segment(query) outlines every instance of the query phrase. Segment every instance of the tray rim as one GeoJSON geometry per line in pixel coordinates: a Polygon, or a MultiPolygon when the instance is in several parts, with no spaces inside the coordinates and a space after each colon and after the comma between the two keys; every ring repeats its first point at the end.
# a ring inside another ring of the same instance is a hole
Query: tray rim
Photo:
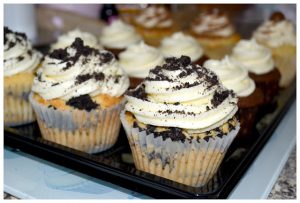
{"type": "Polygon", "coordinates": [[[112,183],[141,193],[138,186],[143,185],[143,190],[147,192],[147,188],[153,190],[150,195],[146,193],[141,192],[152,197],[167,198],[221,198],[223,199],[227,197],[241,177],[244,174],[272,134],[290,107],[290,104],[296,100],[296,87],[293,86],[292,94],[271,124],[269,125],[261,139],[257,140],[250,149],[236,169],[224,183],[215,191],[203,195],[195,194],[172,187],[148,179],[142,176],[138,176],[135,174],[128,174],[124,171],[105,164],[94,160],[85,160],[86,158],[73,153],[32,139],[27,137],[15,134],[4,129],[4,144],[13,148],[17,148],[25,152],[66,167],[112,183]],[[111,181],[112,177],[119,180],[122,179],[119,184],[115,181],[111,181]],[[228,188],[224,188],[229,182],[231,182],[232,187],[228,188]],[[127,183],[128,179],[134,187],[128,187],[127,183]],[[84,163],[84,167],[77,167],[84,163]],[[133,182],[131,178],[138,178],[133,182]],[[94,173],[92,172],[100,172],[105,174],[94,173]],[[157,190],[159,195],[155,196],[157,190]],[[105,176],[109,174],[109,178],[105,176]],[[61,160],[57,159],[59,156],[61,160]],[[147,184],[153,185],[151,187],[147,184]]]}

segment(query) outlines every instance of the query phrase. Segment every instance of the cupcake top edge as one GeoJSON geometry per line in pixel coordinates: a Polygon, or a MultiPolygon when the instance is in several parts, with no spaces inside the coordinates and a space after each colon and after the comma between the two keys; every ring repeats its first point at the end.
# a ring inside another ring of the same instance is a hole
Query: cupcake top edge
{"type": "Polygon", "coordinates": [[[254,31],[253,36],[257,41],[270,47],[278,47],[283,45],[287,45],[296,46],[296,33],[294,24],[289,20],[286,19],[284,15],[280,12],[275,12],[270,16],[271,17],[262,24],[254,31]]]}
{"type": "Polygon", "coordinates": [[[38,71],[33,83],[32,91],[38,93],[44,100],[59,99],[66,101],[70,101],[70,99],[79,97],[83,95],[88,95],[91,97],[101,94],[107,94],[113,97],[118,97],[122,96],[129,86],[129,80],[127,76],[112,53],[105,50],[98,50],[85,45],[81,38],[76,38],[72,44],[64,49],[57,49],[46,55],[41,67],[38,71]]]}
{"type": "Polygon", "coordinates": [[[26,33],[14,32],[7,27],[4,27],[4,52],[3,56],[4,62],[4,76],[11,76],[23,72],[33,72],[37,67],[40,63],[42,57],[41,53],[32,48],[32,44],[27,38],[26,33]]]}
{"type": "Polygon", "coordinates": [[[237,98],[234,92],[221,85],[216,74],[205,68],[191,63],[190,57],[186,56],[182,56],[179,58],[168,58],[162,66],[158,66],[150,71],[149,75],[140,86],[133,90],[128,91],[125,95],[128,101],[125,107],[126,110],[134,114],[137,120],[145,124],[168,127],[175,127],[203,132],[210,130],[223,124],[235,115],[237,108],[237,98]]]}
{"type": "Polygon", "coordinates": [[[119,54],[119,61],[122,67],[130,77],[140,78],[144,78],[149,74],[149,70],[156,67],[158,65],[162,65],[164,61],[164,58],[160,50],[148,45],[143,42],[142,42],[135,44],[131,45],[124,51],[119,54]]]}
{"type": "Polygon", "coordinates": [[[196,39],[191,36],[185,34],[181,32],[177,32],[175,33],[169,37],[164,38],[161,42],[160,49],[162,53],[163,53],[165,57],[180,57],[181,55],[185,55],[191,57],[192,62],[194,62],[198,60],[202,57],[204,53],[203,49],[196,39]]]}
{"type": "Polygon", "coordinates": [[[204,36],[211,37],[209,36],[218,37],[228,37],[234,34],[235,33],[235,29],[228,16],[224,13],[223,13],[218,9],[213,9],[208,11],[200,13],[198,17],[193,21],[191,25],[191,29],[193,33],[199,36],[204,36]]]}
{"type": "Polygon", "coordinates": [[[240,40],[233,49],[230,57],[233,61],[237,62],[240,66],[244,68],[250,72],[259,75],[265,74],[271,72],[275,67],[274,61],[273,60],[271,50],[266,47],[257,43],[255,39],[250,39],[252,40],[240,40]]]}
{"type": "Polygon", "coordinates": [[[203,66],[213,71],[217,74],[220,79],[221,83],[228,89],[231,89],[236,93],[238,97],[246,97],[250,95],[254,92],[255,88],[255,84],[253,80],[249,77],[248,72],[246,69],[244,69],[227,56],[226,56],[221,60],[207,60],[204,64],[203,66]]]}
{"type": "Polygon", "coordinates": [[[115,20],[110,24],[104,27],[101,34],[100,38],[100,43],[106,48],[121,49],[125,49],[130,45],[140,42],[142,39],[140,35],[136,32],[134,27],[126,23],[121,20],[115,20]]]}
{"type": "Polygon", "coordinates": [[[97,38],[91,33],[83,31],[78,28],[71,30],[64,34],[60,35],[55,43],[51,45],[51,50],[59,49],[62,48],[62,49],[68,46],[70,46],[77,37],[82,39],[86,45],[97,49],[102,49],[102,47],[99,43],[97,38]]]}
{"type": "Polygon", "coordinates": [[[151,5],[143,10],[140,15],[137,16],[135,20],[135,23],[140,26],[149,29],[158,28],[168,28],[172,27],[174,23],[170,13],[165,6],[159,5],[151,5]]]}

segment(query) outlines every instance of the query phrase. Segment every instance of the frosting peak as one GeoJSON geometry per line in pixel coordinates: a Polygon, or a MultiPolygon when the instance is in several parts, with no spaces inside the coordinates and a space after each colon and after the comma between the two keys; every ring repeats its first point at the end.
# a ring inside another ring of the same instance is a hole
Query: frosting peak
{"type": "Polygon", "coordinates": [[[97,39],[93,34],[86,32],[84,32],[77,28],[68,32],[63,35],[59,36],[56,42],[51,46],[51,50],[57,49],[64,48],[71,45],[76,38],[81,38],[84,42],[85,45],[88,46],[98,49],[102,49],[101,45],[99,44],[97,39]]]}
{"type": "Polygon", "coordinates": [[[137,120],[143,123],[157,126],[176,127],[187,129],[196,132],[204,132],[224,124],[228,120],[233,117],[237,110],[237,100],[236,96],[233,92],[228,90],[220,84],[217,76],[211,71],[198,65],[192,64],[190,58],[186,56],[182,56],[179,58],[168,58],[163,66],[158,66],[150,71],[149,75],[142,84],[135,89],[130,91],[125,95],[128,101],[125,107],[126,110],[132,112],[135,116],[137,120]]]}
{"type": "Polygon", "coordinates": [[[122,95],[129,86],[129,80],[115,59],[113,54],[104,50],[100,51],[83,45],[83,41],[79,38],[76,38],[72,44],[64,49],[58,49],[47,55],[46,56],[41,68],[37,71],[37,76],[34,80],[32,90],[37,93],[46,100],[55,99],[69,100],[71,98],[89,94],[91,97],[99,94],[107,94],[118,97],[122,95]]]}
{"type": "Polygon", "coordinates": [[[100,37],[100,40],[101,44],[108,48],[112,48],[123,49],[127,48],[130,45],[137,43],[141,41],[141,36],[136,33],[135,29],[131,25],[127,24],[120,20],[115,20],[109,25],[104,28],[100,37]]]}
{"type": "Polygon", "coordinates": [[[243,40],[239,41],[235,47],[234,47],[230,58],[240,64],[243,68],[247,69],[247,70],[256,74],[264,74],[268,73],[274,69],[275,67],[271,52],[270,50],[262,45],[258,44],[254,39],[250,40],[243,40]]]}
{"type": "Polygon", "coordinates": [[[248,76],[248,71],[240,67],[227,56],[224,59],[220,60],[209,60],[204,63],[204,67],[205,67],[215,72],[219,77],[221,81],[221,82],[226,88],[231,89],[240,97],[246,97],[253,93],[255,89],[255,84],[253,80],[248,76]]]}
{"type": "Polygon", "coordinates": [[[180,57],[181,55],[185,55],[191,57],[191,60],[194,62],[201,58],[203,54],[203,50],[199,43],[198,44],[197,40],[190,36],[186,35],[181,32],[177,32],[172,35],[172,36],[164,38],[161,43],[160,49],[166,58],[167,57],[172,57],[172,56],[176,57],[180,57]]]}
{"type": "Polygon", "coordinates": [[[147,28],[168,28],[172,26],[173,26],[173,20],[172,20],[170,12],[163,6],[159,6],[155,5],[156,6],[150,6],[143,10],[141,14],[136,17],[135,22],[137,24],[140,26],[147,28]]]}
{"type": "Polygon", "coordinates": [[[213,9],[212,11],[206,12],[201,13],[194,21],[191,26],[192,32],[198,35],[209,36],[223,37],[227,37],[231,35],[235,32],[234,27],[230,21],[227,15],[226,15],[222,13],[217,9],[213,9]]]}
{"type": "Polygon", "coordinates": [[[157,66],[158,65],[162,65],[164,61],[164,59],[162,53],[157,49],[151,46],[146,45],[143,41],[138,44],[130,45],[125,51],[120,53],[119,56],[119,60],[121,65],[127,73],[129,76],[139,78],[144,78],[149,74],[149,70],[157,66]]]}
{"type": "Polygon", "coordinates": [[[278,47],[282,45],[289,45],[296,46],[296,34],[294,24],[290,21],[285,19],[284,15],[282,13],[276,12],[277,13],[273,13],[269,20],[266,21],[260,26],[257,29],[253,34],[253,38],[254,38],[259,42],[268,46],[273,47],[278,47]]]}
{"type": "Polygon", "coordinates": [[[25,71],[28,72],[33,72],[40,62],[42,57],[40,53],[33,49],[31,44],[24,33],[14,32],[9,29],[10,28],[4,27],[4,52],[3,56],[4,62],[4,76],[11,76],[25,71]]]}

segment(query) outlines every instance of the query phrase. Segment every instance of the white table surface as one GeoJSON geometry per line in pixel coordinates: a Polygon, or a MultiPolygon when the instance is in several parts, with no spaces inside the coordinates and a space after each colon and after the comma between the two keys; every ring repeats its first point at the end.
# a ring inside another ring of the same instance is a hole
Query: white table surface
{"type": "MultiPolygon", "coordinates": [[[[4,148],[4,191],[12,195],[22,199],[106,199],[110,198],[119,199],[150,198],[144,195],[134,192],[118,186],[83,174],[75,171],[52,163],[22,152],[11,151],[9,148],[4,148]]],[[[270,192],[293,147],[296,145],[296,103],[295,101],[277,128],[274,133],[250,167],[229,196],[230,199],[253,199],[266,198],[270,192]]]]}

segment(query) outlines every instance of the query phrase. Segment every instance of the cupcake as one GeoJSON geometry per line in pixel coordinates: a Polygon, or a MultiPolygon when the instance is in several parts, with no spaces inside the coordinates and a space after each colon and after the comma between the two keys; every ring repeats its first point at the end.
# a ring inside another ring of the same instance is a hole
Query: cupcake
{"type": "Polygon", "coordinates": [[[296,72],[296,36],[294,24],[290,21],[285,19],[284,15],[280,12],[276,12],[271,15],[270,19],[265,22],[260,26],[256,30],[253,35],[257,42],[267,47],[271,50],[275,65],[278,69],[281,75],[280,84],[279,82],[280,87],[288,87],[295,78],[296,72]]]}
{"type": "Polygon", "coordinates": [[[235,94],[221,85],[216,75],[211,71],[196,64],[192,64],[190,58],[186,56],[178,58],[168,58],[163,66],[158,66],[150,71],[149,76],[135,89],[128,91],[126,95],[127,102],[125,106],[125,110],[121,112],[121,120],[127,135],[133,156],[134,162],[137,169],[187,185],[195,187],[199,187],[205,185],[214,175],[217,171],[223,159],[228,148],[238,132],[240,124],[236,117],[237,107],[237,98],[235,94]]]}
{"type": "Polygon", "coordinates": [[[101,45],[99,43],[97,38],[93,34],[86,32],[84,32],[79,29],[74,29],[58,37],[57,41],[53,44],[51,46],[51,50],[59,49],[63,49],[69,46],[73,43],[76,38],[81,38],[84,42],[86,46],[88,46],[92,47],[96,49],[102,49],[101,45]]]}
{"type": "Polygon", "coordinates": [[[208,57],[204,56],[203,49],[196,39],[188,35],[186,35],[181,32],[177,32],[172,35],[172,36],[164,38],[161,42],[160,49],[163,54],[165,58],[172,57],[179,57],[183,55],[188,56],[190,57],[192,62],[197,64],[202,65],[207,58],[208,57]]]}
{"type": "Polygon", "coordinates": [[[104,48],[110,51],[116,55],[117,56],[118,56],[120,52],[124,51],[127,47],[133,44],[135,44],[141,41],[141,37],[135,30],[131,25],[127,24],[120,20],[115,20],[109,25],[103,28],[100,38],[100,41],[104,48]]]}
{"type": "Polygon", "coordinates": [[[154,68],[158,65],[162,65],[164,61],[164,58],[161,52],[157,49],[151,46],[146,45],[144,42],[140,42],[139,44],[135,44],[128,47],[125,51],[120,53],[119,56],[119,61],[122,67],[128,75],[130,80],[131,87],[135,87],[140,83],[141,83],[143,79],[147,77],[149,73],[149,70],[154,68]]]}
{"type": "Polygon", "coordinates": [[[199,42],[204,49],[204,53],[210,58],[215,59],[222,59],[225,55],[230,54],[233,47],[240,39],[240,34],[236,33],[233,25],[226,14],[220,12],[218,9],[213,9],[206,12],[202,12],[192,23],[190,27],[190,32],[199,42]]]}
{"type": "Polygon", "coordinates": [[[123,105],[123,94],[129,86],[129,80],[114,57],[112,53],[104,50],[99,50],[84,46],[83,42],[80,38],[76,38],[72,44],[64,49],[58,49],[46,55],[41,67],[38,71],[33,84],[30,96],[30,101],[34,109],[41,132],[43,138],[52,142],[89,153],[96,153],[108,149],[114,145],[117,139],[120,127],[119,113],[123,105]]]}
{"type": "Polygon", "coordinates": [[[231,55],[231,59],[238,63],[243,68],[249,71],[249,75],[255,82],[257,87],[261,89],[263,93],[264,97],[264,104],[270,104],[279,91],[279,86],[280,74],[277,68],[275,68],[274,62],[272,58],[272,55],[269,49],[261,45],[257,44],[255,40],[241,40],[234,48],[231,55]]]}
{"type": "Polygon", "coordinates": [[[233,90],[236,94],[238,98],[239,117],[240,123],[241,128],[238,134],[239,137],[251,136],[252,131],[254,127],[255,123],[256,116],[258,112],[259,108],[263,103],[263,94],[261,90],[255,86],[255,82],[248,76],[248,71],[241,67],[227,56],[221,60],[209,60],[204,63],[204,67],[209,69],[215,72],[220,79],[221,83],[228,89],[233,90]]]}
{"type": "Polygon", "coordinates": [[[145,42],[153,46],[159,46],[160,42],[164,37],[169,36],[176,30],[176,26],[173,20],[170,12],[167,8],[162,5],[151,5],[140,12],[140,13],[135,19],[133,23],[135,26],[137,30],[142,36],[145,42]]]}
{"type": "Polygon", "coordinates": [[[4,52],[3,56],[4,62],[4,122],[5,126],[13,126],[25,124],[35,121],[34,113],[28,100],[28,96],[30,92],[35,72],[37,68],[40,64],[42,56],[39,52],[33,49],[30,41],[29,41],[24,33],[14,32],[8,28],[4,26],[4,52]]]}

